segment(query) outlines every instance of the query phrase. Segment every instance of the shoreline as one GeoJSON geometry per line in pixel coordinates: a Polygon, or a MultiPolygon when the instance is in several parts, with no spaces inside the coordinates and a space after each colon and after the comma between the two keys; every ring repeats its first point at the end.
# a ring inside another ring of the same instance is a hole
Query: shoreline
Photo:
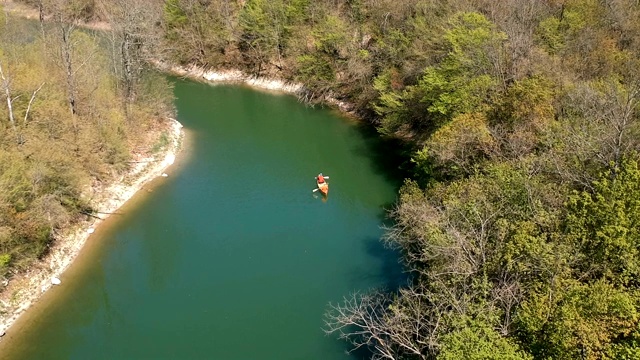
{"type": "Polygon", "coordinates": [[[14,323],[53,286],[64,286],[64,283],[59,283],[59,278],[75,260],[83,247],[102,223],[120,208],[148,183],[159,177],[166,176],[164,172],[175,162],[176,156],[181,149],[184,135],[183,126],[175,119],[169,119],[169,132],[170,142],[161,153],[144,158],[139,159],[128,173],[104,188],[87,194],[92,197],[91,202],[94,208],[100,210],[99,218],[90,217],[55,235],[55,239],[49,253],[42,259],[35,262],[27,272],[18,275],[5,284],[0,291],[0,336],[4,336],[14,323]]]}
{"type": "MultiPolygon", "coordinates": [[[[196,81],[200,81],[212,84],[244,84],[255,89],[280,92],[295,95],[301,95],[307,90],[302,83],[289,82],[276,78],[254,76],[237,69],[226,69],[214,70],[208,69],[194,65],[185,66],[168,63],[164,61],[156,60],[151,62],[158,70],[164,73],[186,78],[196,81]]],[[[343,114],[356,117],[353,105],[330,96],[326,96],[320,100],[324,103],[337,107],[343,114]]]]}

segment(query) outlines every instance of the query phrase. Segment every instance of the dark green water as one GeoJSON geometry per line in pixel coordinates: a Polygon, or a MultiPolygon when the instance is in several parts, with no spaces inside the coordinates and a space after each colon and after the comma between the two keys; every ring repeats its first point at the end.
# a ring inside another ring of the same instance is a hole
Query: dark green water
{"type": "Polygon", "coordinates": [[[267,94],[240,87],[217,86],[178,81],[175,88],[179,120],[190,133],[189,156],[141,201],[124,209],[125,214],[113,225],[96,232],[102,244],[82,254],[86,259],[62,276],[62,285],[51,290],[34,311],[40,312],[5,340],[10,340],[1,357],[15,359],[353,359],[358,356],[345,354],[346,344],[322,332],[323,316],[329,302],[336,302],[353,291],[397,284],[401,276],[396,254],[386,251],[379,242],[385,209],[393,203],[399,183],[386,164],[392,162],[384,146],[352,124],[326,110],[306,108],[290,96],[267,94]],[[330,176],[330,192],[326,201],[311,191],[315,188],[314,175],[320,172],[330,176]]]}

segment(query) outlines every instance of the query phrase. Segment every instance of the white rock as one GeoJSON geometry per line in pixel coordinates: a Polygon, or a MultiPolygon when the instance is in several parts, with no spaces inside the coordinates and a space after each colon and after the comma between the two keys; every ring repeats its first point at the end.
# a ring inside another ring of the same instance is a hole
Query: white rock
{"type": "Polygon", "coordinates": [[[86,231],[90,234],[94,233],[95,229],[94,228],[90,228],[86,231]]]}
{"type": "Polygon", "coordinates": [[[166,177],[169,175],[165,173],[164,174],[163,172],[162,177],[166,177]]]}
{"type": "Polygon", "coordinates": [[[54,277],[51,279],[51,283],[54,285],[59,285],[61,283],[60,279],[56,278],[58,277],[54,277]]]}

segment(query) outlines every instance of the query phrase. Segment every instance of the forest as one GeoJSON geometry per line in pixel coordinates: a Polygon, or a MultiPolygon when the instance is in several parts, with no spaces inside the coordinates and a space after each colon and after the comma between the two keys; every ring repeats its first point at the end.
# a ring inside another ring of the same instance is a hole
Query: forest
{"type": "Polygon", "coordinates": [[[79,193],[83,179],[106,177],[126,163],[127,151],[120,134],[135,135],[130,129],[148,123],[129,120],[155,117],[144,105],[160,98],[143,95],[138,73],[147,58],[211,69],[240,69],[251,74],[305,84],[300,99],[314,104],[332,98],[349,103],[357,116],[378,130],[381,137],[399,139],[410,146],[410,172],[389,215],[396,224],[386,229],[384,243],[398,251],[411,280],[400,288],[353,294],[327,310],[325,332],[350,342],[354,349],[366,349],[371,359],[640,359],[640,125],[640,2],[636,0],[170,0],[72,0],[62,13],[56,0],[25,0],[49,20],[39,39],[22,39],[5,25],[0,54],[7,105],[1,108],[0,217],[5,225],[0,230],[0,267],[14,266],[24,258],[41,255],[53,232],[84,209],[79,193]],[[114,57],[92,55],[90,39],[75,31],[74,70],[69,73],[64,31],[70,25],[74,21],[100,21],[112,24],[114,57]],[[44,56],[42,51],[53,51],[57,56],[44,56]]]}

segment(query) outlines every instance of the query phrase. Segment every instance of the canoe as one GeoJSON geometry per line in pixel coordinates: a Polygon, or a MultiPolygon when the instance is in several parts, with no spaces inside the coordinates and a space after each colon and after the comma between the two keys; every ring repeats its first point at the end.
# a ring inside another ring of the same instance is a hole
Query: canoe
{"type": "Polygon", "coordinates": [[[327,195],[329,190],[329,187],[327,182],[326,181],[322,183],[317,182],[317,186],[319,190],[323,195],[327,195]]]}

